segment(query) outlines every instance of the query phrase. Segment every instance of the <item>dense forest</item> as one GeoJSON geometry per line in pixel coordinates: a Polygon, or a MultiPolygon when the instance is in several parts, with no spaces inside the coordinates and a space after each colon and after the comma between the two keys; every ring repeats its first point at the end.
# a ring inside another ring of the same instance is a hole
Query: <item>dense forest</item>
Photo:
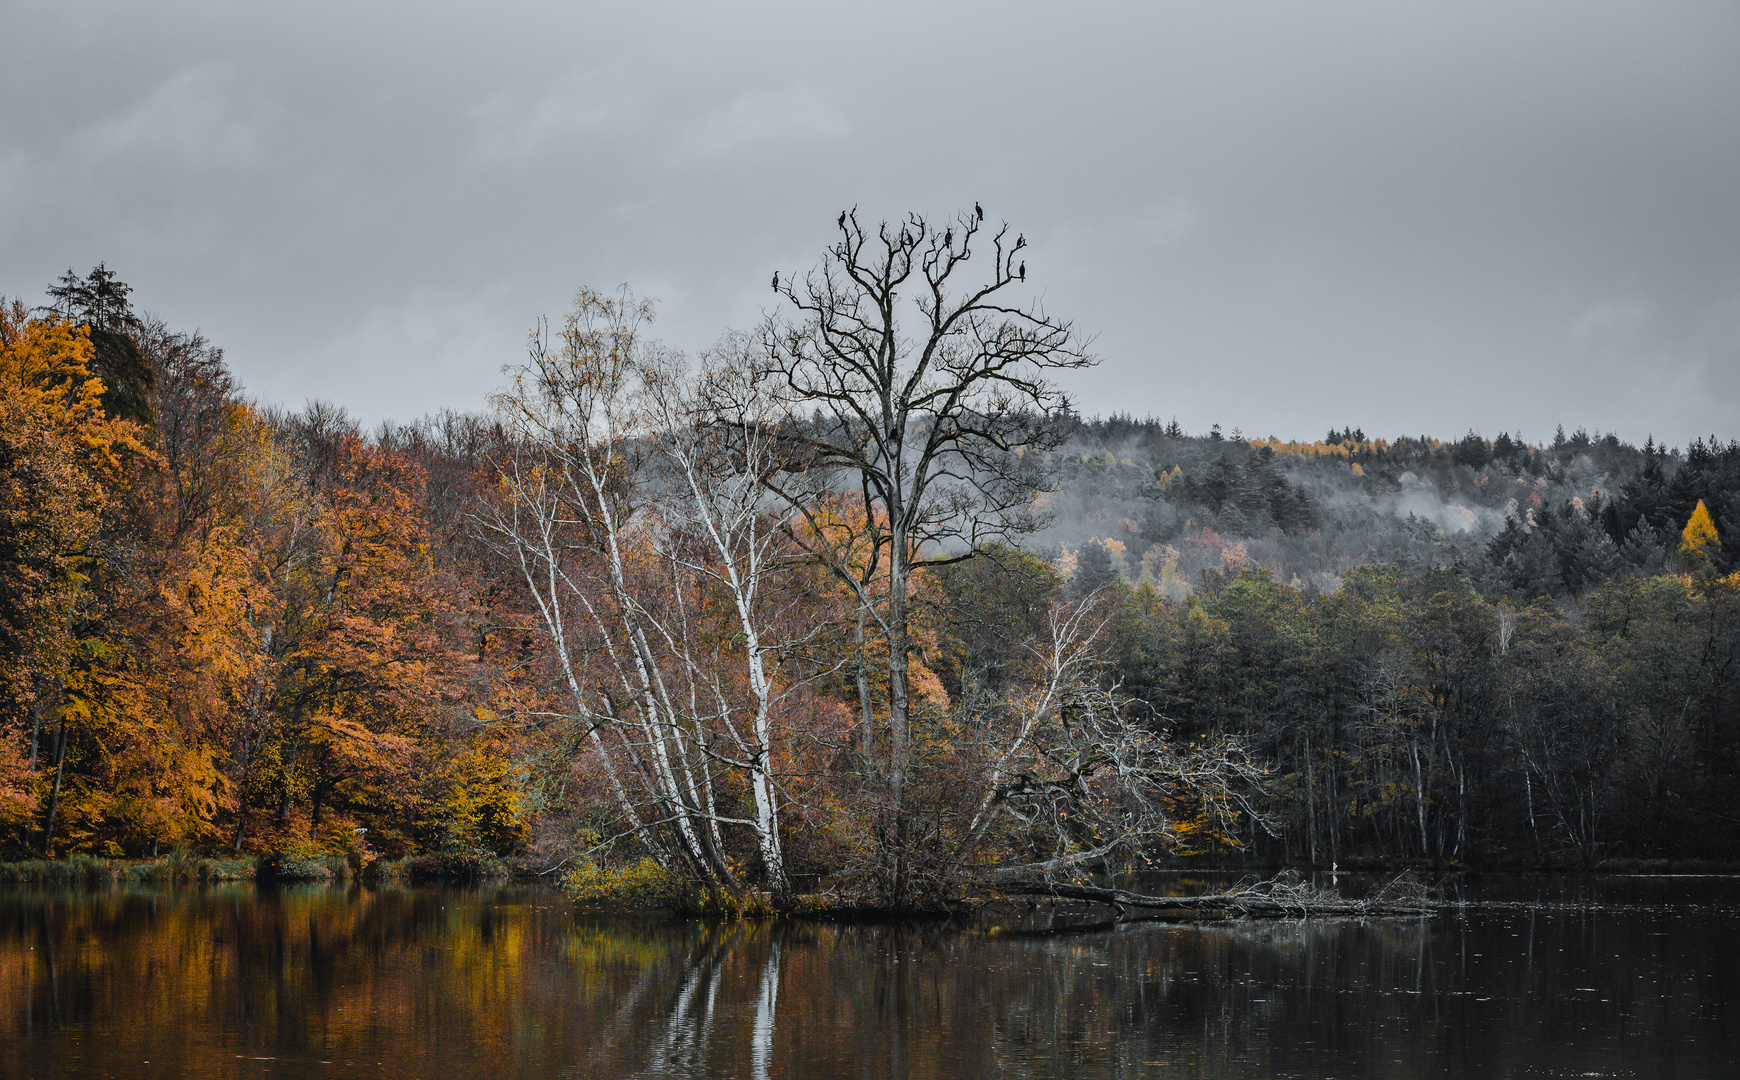
{"type": "Polygon", "coordinates": [[[797,315],[685,359],[651,341],[645,302],[587,291],[487,409],[364,430],[336,405],[273,409],[250,403],[215,344],[135,310],[128,287],[103,267],[51,286],[45,307],[0,309],[0,842],[11,857],[203,850],[284,856],[485,851],[585,875],[642,873],[782,895],[823,879],[891,903],[923,902],[973,883],[1200,858],[1329,863],[1592,864],[1611,857],[1740,858],[1740,547],[1740,442],[1634,447],[1611,435],[1373,439],[1352,428],[1309,443],[1183,432],[1172,422],[1080,418],[1043,373],[1085,364],[1066,325],[982,298],[1026,278],[1014,244],[966,214],[947,228],[865,229],[845,216],[819,273],[774,286],[797,315]],[[930,277],[939,297],[976,242],[996,259],[989,286],[919,327],[947,348],[970,322],[977,355],[1016,361],[947,366],[892,424],[866,415],[839,325],[863,337],[866,309],[841,310],[838,284],[866,262],[930,277]]]}

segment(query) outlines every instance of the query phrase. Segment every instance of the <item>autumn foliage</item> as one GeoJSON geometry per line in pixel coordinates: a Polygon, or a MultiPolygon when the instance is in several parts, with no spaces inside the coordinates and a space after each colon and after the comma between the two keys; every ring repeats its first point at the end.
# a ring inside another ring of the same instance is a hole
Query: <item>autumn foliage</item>
{"type": "Polygon", "coordinates": [[[488,698],[488,681],[468,678],[479,651],[471,582],[428,530],[424,469],[407,455],[364,443],[350,424],[262,413],[243,402],[218,353],[201,339],[128,317],[129,342],[153,367],[141,423],[107,411],[102,380],[91,375],[91,328],[55,314],[35,317],[14,303],[0,313],[0,654],[0,825],[14,850],[145,854],[168,848],[221,847],[267,854],[297,844],[398,854],[429,845],[515,846],[523,834],[514,775],[474,712],[488,698]]]}
{"type": "Polygon", "coordinates": [[[1740,579],[1716,529],[1732,524],[1740,446],[1698,450],[1672,476],[1652,444],[1639,477],[1614,501],[1546,498],[1544,482],[1505,481],[1524,495],[1470,562],[1403,557],[1450,541],[1409,517],[1413,546],[1348,556],[1323,539],[1309,498],[1281,470],[1334,468],[1337,483],[1403,484],[1437,454],[1482,489],[1499,471],[1482,439],[1432,446],[1344,432],[1318,444],[1186,442],[1173,426],[1154,445],[1185,464],[1056,452],[1013,411],[980,449],[987,464],[1020,432],[1000,527],[984,527],[965,488],[934,497],[900,540],[891,511],[843,462],[852,425],[793,412],[741,335],[689,362],[645,337],[651,307],[628,294],[583,293],[559,336],[541,335],[491,417],[447,414],[367,433],[333,405],[284,412],[250,404],[210,342],[132,313],[123,284],[96,274],[62,285],[54,311],[0,306],[0,854],[141,856],[177,849],[290,858],[496,853],[594,883],[643,879],[742,897],[824,885],[859,901],[934,904],[1016,877],[1131,871],[1163,858],[1591,862],[1616,854],[1740,852],[1740,579]],[[1022,547],[1012,523],[1074,504],[1027,485],[1049,453],[1055,474],[1128,485],[1127,510],[1083,508],[1088,536],[1050,549],[1022,547]],[[1284,542],[1336,568],[1306,578],[1278,571],[1284,542]]]}
{"type": "Polygon", "coordinates": [[[1699,565],[1707,566],[1721,550],[1721,543],[1714,523],[1704,501],[1700,499],[1682,531],[1682,541],[1679,548],[1680,553],[1699,565]]]}

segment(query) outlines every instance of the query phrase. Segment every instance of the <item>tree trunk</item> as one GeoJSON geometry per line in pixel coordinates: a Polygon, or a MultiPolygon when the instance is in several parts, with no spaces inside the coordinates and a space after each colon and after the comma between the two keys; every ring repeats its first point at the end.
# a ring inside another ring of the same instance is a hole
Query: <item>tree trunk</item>
{"type": "Polygon", "coordinates": [[[44,857],[52,857],[52,841],[58,808],[58,800],[62,787],[64,767],[69,739],[64,711],[61,715],[57,753],[55,781],[52,790],[44,829],[43,850],[44,857]]]}
{"type": "Polygon", "coordinates": [[[909,647],[906,596],[907,567],[901,546],[905,539],[896,534],[896,548],[890,557],[889,680],[890,708],[888,725],[889,736],[888,793],[889,812],[893,815],[893,901],[897,906],[905,899],[907,886],[907,825],[904,798],[908,751],[909,719],[908,657],[909,647]]]}
{"type": "Polygon", "coordinates": [[[27,772],[32,775],[36,772],[42,715],[42,701],[40,693],[32,705],[32,726],[28,767],[27,772]]]}
{"type": "Polygon", "coordinates": [[[1343,817],[1341,806],[1341,787],[1339,781],[1339,749],[1341,745],[1340,704],[1338,699],[1332,708],[1330,738],[1331,753],[1328,764],[1329,829],[1328,833],[1331,863],[1332,867],[1338,866],[1341,834],[1341,824],[1343,817]]]}
{"type": "Polygon", "coordinates": [[[1305,759],[1308,809],[1308,857],[1311,865],[1317,865],[1317,848],[1318,828],[1314,771],[1309,733],[1304,738],[1304,755],[1305,759]]]}
{"type": "Polygon", "coordinates": [[[1525,768],[1524,772],[1525,780],[1525,791],[1531,840],[1536,862],[1540,862],[1541,854],[1538,827],[1534,807],[1532,793],[1532,777],[1529,769],[1525,768]]]}
{"type": "Polygon", "coordinates": [[[856,687],[860,711],[859,752],[860,761],[867,766],[872,762],[875,746],[873,703],[870,694],[866,631],[868,612],[866,608],[860,607],[857,616],[854,641],[857,653],[856,672],[856,687]]]}

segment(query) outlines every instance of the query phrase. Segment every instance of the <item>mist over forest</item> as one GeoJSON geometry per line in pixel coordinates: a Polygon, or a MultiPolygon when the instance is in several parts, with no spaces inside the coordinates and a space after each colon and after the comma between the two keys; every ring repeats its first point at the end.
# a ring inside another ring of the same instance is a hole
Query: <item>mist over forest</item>
{"type": "MultiPolygon", "coordinates": [[[[326,400],[291,411],[252,403],[216,344],[134,309],[126,284],[102,267],[0,311],[0,840],[8,856],[154,857],[168,850],[252,854],[287,877],[338,860],[422,859],[449,866],[562,870],[576,889],[697,883],[734,896],[827,884],[874,903],[931,906],[990,883],[1193,860],[1322,865],[1595,865],[1607,860],[1740,858],[1740,514],[1740,441],[1638,446],[1580,429],[1532,444],[1506,433],[1378,438],[1354,427],[1295,442],[1182,432],[1174,421],[1082,417],[1039,375],[972,397],[995,364],[951,372],[966,406],[866,436],[837,372],[826,278],[773,283],[785,301],[811,315],[682,359],[647,338],[645,302],[587,291],[491,404],[366,430],[326,400]],[[900,488],[913,461],[936,471],[931,490],[900,488]]],[[[973,242],[996,244],[990,291],[1025,281],[1026,265],[979,214],[873,234],[845,212],[826,268],[876,258],[946,278],[973,242]]],[[[1086,365],[1067,323],[997,308],[995,341],[1044,372],[1086,365]]]]}
{"type": "MultiPolygon", "coordinates": [[[[1682,448],[1631,445],[1612,435],[1559,429],[1549,442],[1531,444],[1502,432],[1489,439],[1473,432],[1446,441],[1428,436],[1370,437],[1353,426],[1310,441],[1186,435],[1174,423],[1115,416],[1102,419],[1064,415],[1055,422],[1062,443],[1051,457],[1056,488],[1040,499],[1051,520],[1029,542],[1075,554],[1086,544],[1105,547],[1112,567],[1131,585],[1149,583],[1174,600],[1184,597],[1207,571],[1259,566],[1282,582],[1333,592],[1351,567],[1378,562],[1417,573],[1434,567],[1453,568],[1482,585],[1524,599],[1547,596],[1571,600],[1616,575],[1660,573],[1682,542],[1681,533],[1701,499],[1723,537],[1740,521],[1740,448],[1713,435],[1682,448]]],[[[1720,568],[1733,569],[1731,556],[1718,556],[1720,568]]]]}

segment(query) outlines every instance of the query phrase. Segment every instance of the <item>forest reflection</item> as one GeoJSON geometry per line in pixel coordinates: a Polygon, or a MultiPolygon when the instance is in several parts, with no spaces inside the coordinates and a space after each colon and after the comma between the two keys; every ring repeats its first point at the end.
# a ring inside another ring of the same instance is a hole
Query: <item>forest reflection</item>
{"type": "Polygon", "coordinates": [[[340,1067],[362,1075],[739,1077],[1222,1076],[1331,1075],[1356,1070],[1438,1076],[1492,1070],[1629,1069],[1633,1075],[1703,1074],[1734,1059],[1731,1011],[1740,998],[1733,908],[1570,913],[1515,910],[1463,919],[1210,926],[1128,925],[1109,930],[1022,935],[936,924],[719,923],[602,919],[578,915],[553,894],[524,890],[263,890],[237,885],[178,891],[16,890],[0,893],[0,1072],[8,1076],[306,1076],[340,1067]]]}

